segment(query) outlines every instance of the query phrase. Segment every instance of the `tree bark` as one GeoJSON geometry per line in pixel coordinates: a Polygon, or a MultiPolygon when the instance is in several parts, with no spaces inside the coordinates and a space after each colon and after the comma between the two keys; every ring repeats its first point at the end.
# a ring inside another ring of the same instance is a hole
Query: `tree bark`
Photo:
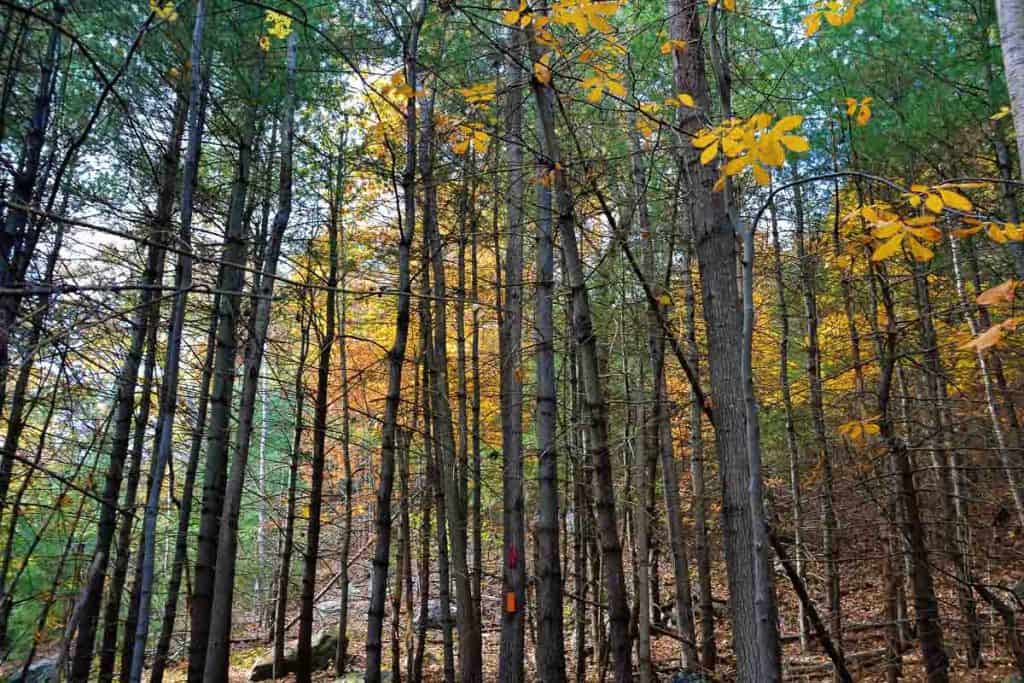
{"type": "MultiPolygon", "coordinates": [[[[526,592],[525,568],[526,562],[526,542],[523,481],[522,340],[523,310],[523,202],[525,183],[524,160],[522,144],[523,112],[523,70],[518,67],[524,53],[522,31],[512,31],[510,53],[507,62],[510,73],[505,102],[505,165],[509,170],[506,205],[504,280],[499,310],[500,408],[502,435],[502,490],[503,512],[501,638],[499,661],[499,676],[502,683],[518,683],[524,680],[526,592]]],[[[543,656],[538,647],[538,665],[543,656]]]]}
{"type": "MultiPolygon", "coordinates": [[[[607,591],[611,649],[617,683],[627,683],[633,680],[631,655],[630,612],[622,556],[622,548],[618,533],[613,476],[608,436],[607,404],[600,375],[597,342],[575,229],[574,203],[555,128],[555,92],[550,82],[544,83],[534,77],[531,81],[541,135],[541,145],[545,164],[554,182],[558,228],[573,305],[572,332],[578,344],[581,376],[587,411],[588,453],[593,464],[598,522],[607,591]]],[[[531,47],[531,62],[540,60],[540,47],[534,43],[531,47]]]]}
{"type": "Polygon", "coordinates": [[[255,408],[275,286],[277,266],[284,234],[287,229],[292,209],[293,145],[294,134],[296,47],[297,34],[292,32],[288,40],[286,96],[283,112],[281,154],[277,207],[265,248],[256,302],[246,343],[243,373],[243,385],[239,404],[234,456],[225,494],[219,530],[210,629],[204,673],[204,681],[226,681],[228,675],[239,514],[242,504],[243,488],[254,427],[255,408]]]}
{"type": "MultiPolygon", "coordinates": [[[[401,397],[401,380],[408,335],[410,312],[410,250],[415,229],[417,125],[415,97],[406,100],[405,121],[406,129],[405,152],[406,160],[402,175],[402,190],[405,212],[400,221],[398,299],[395,328],[396,332],[394,343],[388,354],[388,386],[381,440],[381,468],[376,500],[375,542],[370,603],[368,613],[366,652],[366,683],[379,683],[381,679],[382,639],[391,539],[391,496],[393,487],[397,421],[401,397]]],[[[417,84],[419,35],[427,10],[427,0],[420,0],[413,14],[404,46],[405,73],[407,83],[417,84]]]]}
{"type": "MultiPolygon", "coordinates": [[[[748,402],[743,367],[744,333],[736,267],[736,230],[721,193],[713,191],[714,169],[700,164],[697,151],[687,139],[703,126],[702,119],[684,108],[679,125],[680,162],[691,181],[693,232],[700,271],[708,344],[708,352],[711,386],[715,387],[712,410],[722,487],[722,518],[731,611],[733,618],[733,640],[740,680],[777,681],[781,677],[776,623],[769,618],[775,611],[771,595],[755,595],[756,585],[770,579],[765,548],[755,547],[752,477],[748,460],[747,415],[748,402]]],[[[669,32],[671,39],[686,41],[689,46],[684,55],[674,50],[674,82],[677,92],[692,93],[699,110],[710,111],[711,103],[703,56],[701,24],[698,5],[668,0],[669,32]]]]}
{"type": "Polygon", "coordinates": [[[222,260],[224,264],[218,280],[218,288],[223,294],[220,301],[207,446],[195,573],[195,582],[191,604],[191,631],[188,678],[189,683],[202,683],[211,631],[217,552],[228,470],[231,423],[239,339],[238,333],[247,249],[245,211],[256,131],[257,99],[264,68],[264,54],[260,50],[253,71],[251,96],[244,112],[237,157],[231,189],[222,260]]]}

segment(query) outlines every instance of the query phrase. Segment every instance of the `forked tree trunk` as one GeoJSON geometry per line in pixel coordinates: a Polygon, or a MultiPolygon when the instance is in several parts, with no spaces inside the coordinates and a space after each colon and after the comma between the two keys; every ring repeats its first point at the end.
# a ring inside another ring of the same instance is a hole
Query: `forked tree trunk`
{"type": "Polygon", "coordinates": [[[288,38],[286,98],[283,110],[281,154],[277,207],[263,256],[262,271],[259,278],[258,293],[246,342],[242,390],[239,404],[235,448],[220,523],[210,629],[204,673],[204,681],[226,681],[228,674],[239,516],[241,509],[244,483],[254,426],[256,402],[276,280],[277,264],[292,208],[292,168],[295,101],[296,35],[294,31],[288,38]]]}
{"type": "Polygon", "coordinates": [[[162,488],[163,473],[171,456],[173,429],[177,407],[177,390],[187,302],[187,292],[192,286],[191,229],[205,109],[204,100],[208,73],[203,65],[203,43],[207,6],[206,0],[200,0],[197,6],[191,49],[192,79],[189,104],[188,125],[189,137],[184,165],[180,223],[178,243],[183,250],[179,252],[174,282],[177,295],[172,310],[163,375],[160,415],[151,471],[154,475],[148,492],[143,525],[143,541],[140,553],[143,563],[139,593],[139,612],[130,677],[131,683],[138,683],[141,679],[149,627],[149,614],[155,570],[154,554],[157,517],[162,488]]]}
{"type": "Polygon", "coordinates": [[[256,137],[257,99],[264,68],[264,53],[260,50],[253,70],[252,89],[243,118],[230,196],[222,259],[223,264],[217,286],[223,293],[219,315],[203,485],[202,504],[195,564],[195,582],[191,604],[191,631],[188,678],[189,683],[201,683],[204,679],[207,652],[211,631],[220,526],[227,480],[238,345],[238,330],[244,281],[244,270],[248,255],[247,224],[245,213],[254,145],[256,137]]]}

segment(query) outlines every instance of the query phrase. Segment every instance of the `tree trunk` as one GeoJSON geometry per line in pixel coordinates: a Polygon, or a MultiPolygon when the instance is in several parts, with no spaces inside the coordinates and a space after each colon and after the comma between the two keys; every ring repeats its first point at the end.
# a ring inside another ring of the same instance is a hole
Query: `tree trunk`
{"type": "Polygon", "coordinates": [[[198,179],[198,168],[205,112],[206,82],[210,75],[203,65],[202,53],[206,14],[206,1],[201,0],[197,6],[191,49],[192,80],[190,93],[188,123],[189,138],[185,159],[178,244],[184,249],[179,253],[175,276],[175,288],[178,293],[172,309],[164,367],[159,423],[157,429],[158,442],[154,449],[153,480],[148,493],[143,524],[143,542],[140,552],[143,564],[140,588],[139,614],[136,632],[130,678],[131,683],[139,683],[141,679],[149,626],[149,613],[155,569],[154,557],[156,525],[162,486],[163,474],[171,455],[174,420],[177,408],[177,388],[188,291],[192,286],[191,232],[195,191],[198,179]]]}
{"type": "Polygon", "coordinates": [[[273,645],[275,677],[279,666],[283,669],[286,632],[286,623],[290,582],[291,561],[294,548],[294,534],[296,519],[296,500],[300,466],[302,459],[302,439],[304,431],[304,410],[306,393],[305,378],[307,358],[310,342],[310,331],[313,315],[306,310],[305,292],[300,307],[298,325],[301,330],[299,354],[294,383],[295,404],[295,415],[290,458],[284,536],[282,541],[281,562],[278,578],[273,645]]]}
{"type": "MultiPolygon", "coordinates": [[[[557,424],[557,402],[554,336],[554,254],[551,192],[548,187],[538,186],[538,203],[536,273],[537,282],[534,322],[536,341],[536,440],[539,453],[537,502],[538,506],[537,541],[537,592],[538,638],[536,649],[537,675],[541,681],[559,683],[565,681],[565,643],[559,534],[557,424]]],[[[518,279],[522,280],[521,265],[518,279]]]]}
{"type": "MultiPolygon", "coordinates": [[[[689,570],[689,560],[680,501],[678,473],[673,444],[671,418],[665,379],[665,333],[657,311],[648,305],[647,328],[652,384],[652,412],[649,418],[654,422],[655,438],[651,445],[660,457],[669,536],[673,559],[674,591],[674,604],[677,624],[681,635],[680,664],[684,671],[695,671],[699,665],[697,654],[692,595],[689,570]]],[[[634,209],[643,243],[645,280],[656,283],[652,289],[655,298],[660,298],[662,291],[656,274],[655,237],[647,206],[646,177],[641,161],[639,136],[635,134],[631,136],[633,149],[632,180],[634,209]]],[[[668,254],[667,261],[671,265],[672,255],[668,254]]],[[[696,357],[691,357],[688,362],[693,363],[696,357]]]]}
{"type": "Polygon", "coordinates": [[[906,444],[896,435],[889,412],[892,379],[896,362],[897,340],[897,324],[893,302],[883,275],[879,274],[885,317],[885,328],[881,360],[881,376],[878,387],[878,395],[880,435],[887,445],[894,463],[899,497],[901,502],[903,532],[910,549],[917,633],[928,683],[945,683],[949,682],[948,657],[945,651],[938,604],[935,593],[916,484],[914,480],[914,470],[906,444]]]}
{"type": "MultiPolygon", "coordinates": [[[[995,5],[997,13],[1006,84],[1009,94],[1018,153],[1018,161],[1024,176],[1024,0],[996,0],[995,5]]],[[[1019,278],[1024,278],[1024,249],[1018,248],[1014,250],[1016,272],[1019,278]]]]}
{"type": "Polygon", "coordinates": [[[239,405],[234,457],[224,499],[224,508],[220,520],[210,630],[204,674],[204,681],[226,681],[228,674],[239,513],[242,505],[243,487],[251,445],[256,402],[275,286],[277,266],[283,237],[288,225],[292,208],[292,168],[295,97],[296,44],[297,34],[293,31],[288,40],[286,99],[283,112],[281,155],[277,207],[265,249],[257,296],[245,349],[242,390],[239,405]]]}
{"type": "Polygon", "coordinates": [[[161,631],[150,673],[150,683],[162,683],[175,627],[182,575],[186,565],[191,516],[195,484],[205,431],[206,416],[208,411],[216,336],[218,326],[219,294],[215,294],[210,309],[210,318],[206,338],[206,350],[199,386],[199,394],[196,404],[196,413],[180,503],[174,555],[168,584],[161,631]]]}
{"type": "MultiPolygon", "coordinates": [[[[785,415],[786,441],[789,455],[790,485],[792,500],[793,526],[793,565],[797,576],[801,581],[805,580],[803,564],[803,538],[802,499],[800,473],[800,445],[797,439],[789,376],[789,317],[786,297],[777,217],[773,201],[770,216],[774,257],[774,274],[778,300],[779,338],[779,380],[785,415]]],[[[806,653],[808,646],[808,624],[803,601],[799,603],[798,622],[801,650],[806,653]]]]}
{"type": "MultiPolygon", "coordinates": [[[[572,332],[577,341],[580,359],[580,372],[587,410],[588,451],[594,470],[598,523],[607,589],[610,626],[610,642],[617,683],[626,683],[633,680],[631,656],[630,612],[616,516],[614,483],[608,437],[607,404],[600,375],[596,334],[594,330],[582,259],[579,252],[575,229],[574,203],[562,159],[558,137],[555,128],[555,92],[550,82],[544,83],[533,77],[531,84],[535,101],[545,164],[554,181],[558,227],[565,263],[565,271],[571,293],[573,307],[572,332]]],[[[531,60],[535,62],[540,59],[539,45],[533,44],[531,48],[531,60]]]]}
{"type": "MultiPolygon", "coordinates": [[[[161,179],[156,210],[154,215],[153,242],[149,247],[145,269],[142,276],[142,284],[159,285],[163,279],[165,256],[164,245],[169,236],[175,201],[182,143],[188,109],[188,98],[179,90],[176,102],[170,138],[162,156],[161,179]]],[[[136,423],[133,451],[124,501],[124,509],[134,511],[141,472],[142,447],[148,425],[148,418],[151,404],[150,393],[153,385],[160,310],[158,301],[154,306],[155,292],[143,291],[140,304],[150,303],[142,329],[132,330],[136,334],[146,334],[146,362],[141,390],[139,414],[136,423]]],[[[100,681],[112,681],[115,661],[121,602],[124,590],[110,590],[108,594],[104,614],[104,628],[98,676],[100,681]]],[[[125,515],[117,541],[117,553],[111,586],[125,586],[130,556],[134,517],[125,515]]],[[[122,677],[127,678],[130,669],[131,647],[125,647],[122,662],[122,677]]],[[[130,644],[134,637],[133,621],[125,624],[125,644],[130,644]]]]}
{"type": "MultiPolygon", "coordinates": [[[[25,262],[24,255],[18,253],[18,244],[23,237],[38,184],[42,155],[49,123],[54,87],[53,73],[57,67],[62,34],[62,23],[68,7],[62,0],[54,0],[50,19],[51,27],[45,54],[41,62],[40,73],[21,151],[19,168],[13,175],[12,191],[6,207],[6,216],[0,236],[0,286],[10,287],[16,274],[16,263],[25,262]]],[[[20,297],[9,295],[0,296],[0,376],[6,381],[9,354],[8,346],[20,297]]],[[[6,500],[13,455],[5,454],[0,464],[0,513],[6,500]]],[[[95,609],[87,606],[89,619],[94,623],[98,616],[98,605],[95,609]]],[[[84,628],[95,636],[95,623],[84,628]]],[[[91,640],[83,645],[93,645],[91,640]]]]}
{"type": "Polygon", "coordinates": [[[798,184],[794,189],[795,229],[795,241],[800,272],[800,283],[804,304],[807,328],[807,352],[806,369],[810,387],[810,408],[816,448],[816,460],[821,464],[822,478],[822,518],[823,522],[822,551],[825,557],[826,574],[825,578],[829,617],[830,635],[841,658],[843,654],[838,549],[836,538],[837,522],[834,507],[834,477],[825,421],[820,347],[818,330],[819,322],[816,287],[817,269],[817,255],[808,253],[806,247],[802,189],[798,184]]]}
{"type": "Polygon", "coordinates": [[[238,344],[238,333],[247,249],[245,210],[256,130],[257,105],[255,96],[259,93],[264,67],[264,55],[260,50],[253,73],[251,97],[244,113],[230,198],[222,259],[224,264],[218,280],[218,289],[222,291],[214,365],[201,514],[199,529],[194,589],[191,604],[191,633],[188,678],[189,683],[200,683],[203,679],[212,624],[217,551],[227,481],[232,413],[238,344]]]}
{"type": "MultiPolygon", "coordinates": [[[[395,328],[395,340],[388,354],[388,385],[381,439],[381,466],[377,497],[376,522],[371,595],[368,616],[366,651],[366,683],[381,683],[382,639],[391,539],[391,497],[394,477],[397,421],[401,398],[401,379],[407,342],[410,313],[410,250],[415,227],[416,151],[416,131],[417,123],[415,97],[406,100],[405,118],[406,132],[405,151],[406,159],[402,177],[404,213],[400,220],[398,297],[395,328]]],[[[420,0],[412,16],[404,53],[406,82],[417,84],[417,53],[419,34],[427,9],[426,0],[420,0]]]]}
{"type": "MultiPolygon", "coordinates": [[[[758,579],[770,579],[765,548],[755,547],[753,528],[755,510],[751,510],[753,477],[748,460],[747,415],[748,401],[743,368],[743,326],[736,268],[736,231],[721,193],[712,191],[715,169],[700,164],[697,151],[686,139],[703,125],[702,118],[683,110],[680,125],[680,162],[691,181],[693,232],[700,271],[707,335],[711,386],[715,387],[713,418],[722,487],[722,520],[733,627],[733,640],[740,680],[777,681],[781,677],[776,623],[767,618],[776,612],[770,595],[755,596],[758,579]]],[[[672,39],[686,41],[689,46],[684,57],[678,49],[674,53],[674,82],[677,91],[692,94],[700,110],[711,111],[710,91],[703,62],[702,30],[698,6],[668,0],[669,34],[672,39]]]]}
{"type": "MultiPolygon", "coordinates": [[[[501,639],[499,666],[499,676],[502,683],[518,683],[524,680],[526,592],[526,539],[524,514],[522,409],[523,399],[522,383],[523,265],[523,203],[525,179],[522,139],[523,115],[523,70],[518,67],[523,53],[523,31],[512,31],[508,68],[510,72],[505,104],[506,167],[510,170],[506,199],[506,245],[504,261],[504,285],[499,309],[500,405],[502,436],[502,490],[503,512],[501,639]]],[[[538,665],[544,656],[538,648],[538,665]]]]}

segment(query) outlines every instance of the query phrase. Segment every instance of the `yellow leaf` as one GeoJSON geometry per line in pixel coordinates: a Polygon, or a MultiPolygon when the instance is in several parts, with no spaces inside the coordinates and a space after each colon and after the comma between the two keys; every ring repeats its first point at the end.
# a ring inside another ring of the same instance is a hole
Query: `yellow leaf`
{"type": "Polygon", "coordinates": [[[809,38],[814,36],[820,29],[821,25],[821,12],[814,12],[804,17],[802,21],[805,26],[805,36],[809,38]]]}
{"type": "Polygon", "coordinates": [[[791,151],[796,152],[805,152],[809,151],[810,147],[807,139],[801,136],[791,135],[785,135],[780,138],[782,144],[791,151]]]}
{"type": "Polygon", "coordinates": [[[742,172],[750,162],[749,157],[746,156],[737,158],[730,161],[724,166],[723,173],[727,176],[731,176],[742,172]]]}
{"type": "Polygon", "coordinates": [[[916,237],[920,238],[933,243],[941,240],[942,235],[941,231],[934,227],[927,226],[925,227],[909,228],[909,232],[916,237]]]}
{"type": "Polygon", "coordinates": [[[533,68],[534,77],[541,83],[546,85],[551,83],[552,76],[550,67],[551,55],[552,53],[548,52],[541,56],[540,60],[534,63],[533,68]]]}
{"type": "Polygon", "coordinates": [[[713,143],[717,142],[718,138],[713,132],[705,130],[696,136],[692,142],[694,147],[701,148],[707,147],[713,143]]]}
{"type": "Polygon", "coordinates": [[[871,259],[876,262],[884,260],[891,257],[899,252],[903,237],[903,232],[897,234],[877,248],[872,255],[871,259]]]}
{"type": "Polygon", "coordinates": [[[970,236],[975,234],[982,230],[983,226],[980,224],[971,227],[965,228],[961,228],[953,231],[953,235],[958,238],[962,238],[970,236]]]}
{"type": "Polygon", "coordinates": [[[867,124],[871,117],[872,113],[869,104],[862,102],[856,119],[858,125],[863,126],[867,124]]]}
{"type": "Polygon", "coordinates": [[[908,235],[904,241],[915,260],[919,262],[926,262],[932,259],[935,254],[912,236],[908,235]]]}
{"type": "Polygon", "coordinates": [[[986,290],[977,297],[977,304],[986,306],[1004,303],[1012,303],[1014,299],[1016,289],[1021,282],[1011,279],[1001,284],[986,290]]]}
{"type": "Polygon", "coordinates": [[[713,187],[713,192],[719,192],[723,190],[725,186],[727,180],[727,176],[721,175],[716,181],[713,187]]]}
{"type": "Polygon", "coordinates": [[[719,144],[716,138],[709,146],[705,147],[700,157],[701,164],[706,165],[712,162],[717,157],[719,144]]]}
{"type": "Polygon", "coordinates": [[[939,188],[939,192],[941,196],[943,203],[947,206],[953,209],[963,211],[971,211],[973,207],[970,201],[964,196],[954,191],[945,189],[939,188]]]}
{"type": "Polygon", "coordinates": [[[1011,111],[1009,107],[1004,105],[994,115],[990,116],[990,120],[999,120],[1009,115],[1011,111]]]}
{"type": "Polygon", "coordinates": [[[793,115],[782,118],[775,126],[774,129],[777,132],[782,133],[790,131],[800,126],[803,121],[803,116],[797,115],[793,115]]]}
{"type": "Polygon", "coordinates": [[[614,96],[621,98],[625,98],[627,93],[626,89],[619,80],[608,80],[605,84],[607,91],[614,96]]]}
{"type": "Polygon", "coordinates": [[[658,299],[659,303],[663,306],[670,306],[672,302],[670,295],[666,293],[662,293],[658,299]]]}
{"type": "Polygon", "coordinates": [[[993,224],[988,224],[986,231],[990,239],[999,244],[1005,244],[1008,240],[1008,238],[1004,232],[997,226],[993,224]]]}
{"type": "Polygon", "coordinates": [[[856,99],[851,97],[847,97],[845,101],[847,107],[846,111],[848,116],[853,116],[857,108],[858,103],[856,99]]]}
{"type": "Polygon", "coordinates": [[[460,155],[464,154],[468,151],[470,144],[469,139],[464,139],[452,145],[452,151],[456,154],[460,155]]]}
{"type": "Polygon", "coordinates": [[[934,213],[939,213],[943,211],[944,204],[940,196],[936,194],[929,193],[925,200],[925,208],[934,213]]]}
{"type": "Polygon", "coordinates": [[[768,186],[771,182],[770,174],[759,164],[753,164],[753,173],[755,181],[761,186],[768,186]]]}
{"type": "Polygon", "coordinates": [[[675,51],[685,51],[688,45],[686,41],[682,40],[669,40],[662,44],[660,48],[661,54],[668,55],[675,51]]]}
{"type": "Polygon", "coordinates": [[[902,230],[902,226],[897,221],[892,221],[881,225],[873,231],[872,235],[879,240],[885,240],[890,238],[902,230]]]}

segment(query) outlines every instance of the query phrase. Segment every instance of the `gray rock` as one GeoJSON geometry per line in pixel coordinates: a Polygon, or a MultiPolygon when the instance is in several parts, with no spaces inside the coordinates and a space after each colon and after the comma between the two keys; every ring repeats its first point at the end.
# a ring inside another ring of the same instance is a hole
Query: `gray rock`
{"type": "MultiPolygon", "coordinates": [[[[365,671],[355,671],[351,672],[347,672],[340,677],[335,679],[334,683],[363,683],[366,674],[365,671]]],[[[394,680],[392,673],[389,671],[381,671],[381,681],[389,682],[394,680]]]]}
{"type": "Polygon", "coordinates": [[[46,683],[57,680],[57,665],[56,660],[48,659],[41,659],[34,662],[29,668],[23,678],[19,669],[17,673],[8,678],[8,683],[46,683]]]}
{"type": "MultiPolygon", "coordinates": [[[[311,646],[312,651],[311,664],[311,669],[317,671],[325,669],[331,665],[334,659],[337,647],[337,635],[336,630],[326,628],[319,631],[313,635],[311,646]]],[[[274,655],[271,651],[255,663],[249,675],[249,681],[262,681],[274,679],[274,655]]],[[[297,671],[297,645],[292,643],[285,648],[283,661],[278,665],[276,673],[280,678],[297,671]]]]}
{"type": "MultiPolygon", "coordinates": [[[[428,601],[428,607],[425,622],[425,628],[429,630],[440,630],[443,626],[443,622],[441,604],[440,600],[433,599],[428,601]]],[[[451,622],[454,626],[456,614],[456,608],[454,603],[450,603],[451,622]]],[[[423,625],[418,613],[415,624],[417,628],[423,625]]]]}

